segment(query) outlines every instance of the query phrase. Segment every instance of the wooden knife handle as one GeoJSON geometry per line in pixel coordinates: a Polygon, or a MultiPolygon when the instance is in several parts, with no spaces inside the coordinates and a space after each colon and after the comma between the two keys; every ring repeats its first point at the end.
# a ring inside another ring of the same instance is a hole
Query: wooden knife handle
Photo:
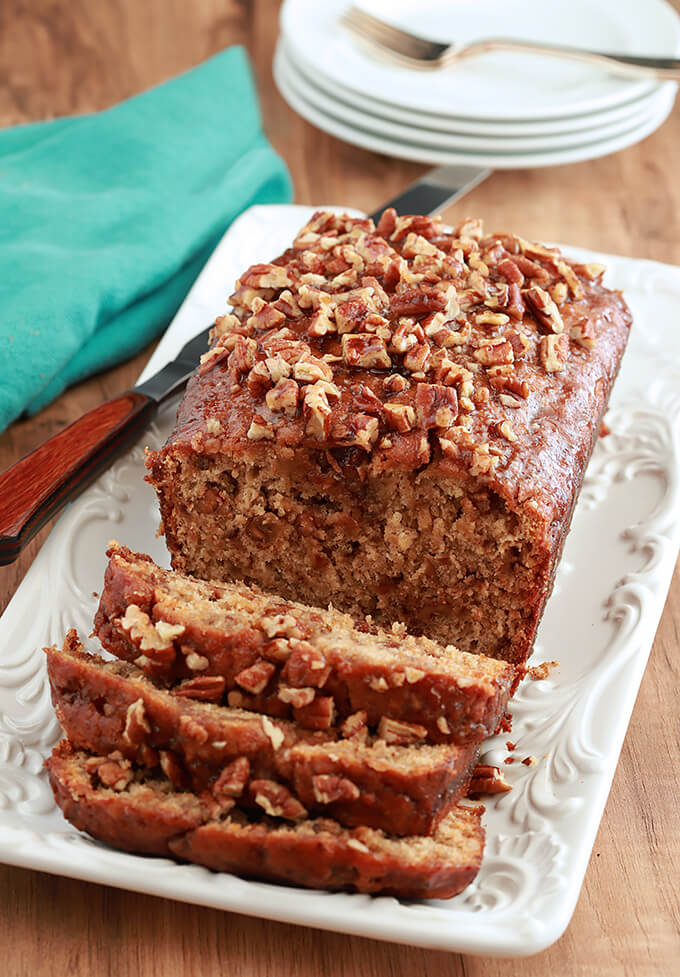
{"type": "Polygon", "coordinates": [[[45,523],[81,492],[103,470],[134,441],[144,427],[149,423],[157,408],[156,402],[141,392],[129,391],[92,409],[21,459],[0,476],[0,566],[13,562],[27,543],[45,523]]]}

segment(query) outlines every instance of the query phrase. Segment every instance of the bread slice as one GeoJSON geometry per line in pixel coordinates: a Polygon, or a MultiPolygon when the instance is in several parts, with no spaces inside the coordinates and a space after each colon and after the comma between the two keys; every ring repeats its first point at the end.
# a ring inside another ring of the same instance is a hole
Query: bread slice
{"type": "Polygon", "coordinates": [[[399,626],[388,632],[371,629],[370,623],[353,621],[349,616],[286,601],[242,584],[206,583],[156,566],[150,558],[114,544],[108,551],[110,558],[94,630],[106,649],[121,659],[133,661],[148,675],[170,682],[219,676],[224,679],[223,691],[214,700],[279,717],[291,717],[307,728],[328,729],[361,712],[369,726],[379,726],[386,738],[402,745],[425,737],[433,742],[472,743],[494,733],[522,673],[515,666],[408,635],[399,626]]]}
{"type": "Polygon", "coordinates": [[[388,830],[395,835],[430,834],[447,810],[464,796],[477,758],[478,744],[465,745],[416,743],[411,746],[394,745],[369,734],[366,726],[358,727],[350,738],[342,739],[338,726],[322,731],[307,730],[294,723],[186,697],[182,685],[171,691],[158,687],[130,662],[110,661],[85,653],[75,631],[70,631],[62,648],[45,649],[54,709],[72,745],[105,756],[117,751],[126,759],[153,769],[160,765],[178,789],[210,790],[214,797],[238,797],[241,806],[300,821],[310,815],[328,815],[348,827],[363,824],[388,830]]]}
{"type": "Polygon", "coordinates": [[[258,879],[317,889],[359,891],[408,898],[448,898],[460,892],[478,873],[485,841],[478,808],[457,807],[443,820],[433,837],[397,838],[368,827],[348,829],[329,819],[307,820],[293,826],[266,817],[256,820],[236,806],[218,809],[199,796],[176,790],[168,779],[115,760],[76,751],[65,740],[56,747],[46,764],[57,804],[71,823],[103,842],[129,852],[173,856],[214,869],[258,879]]]}

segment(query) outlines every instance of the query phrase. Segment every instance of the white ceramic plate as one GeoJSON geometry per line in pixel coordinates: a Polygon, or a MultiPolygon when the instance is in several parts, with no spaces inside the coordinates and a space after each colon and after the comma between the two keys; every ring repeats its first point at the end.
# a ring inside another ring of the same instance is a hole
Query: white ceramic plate
{"type": "Polygon", "coordinates": [[[489,136],[452,132],[432,131],[423,124],[415,126],[409,123],[399,123],[374,114],[363,108],[356,108],[328,94],[314,84],[298,69],[289,56],[284,42],[280,42],[275,55],[277,75],[289,90],[321,113],[328,114],[341,122],[398,142],[416,142],[421,146],[451,152],[533,153],[570,148],[594,141],[610,140],[642,126],[650,119],[658,116],[675,96],[675,85],[664,89],[634,103],[635,110],[612,122],[602,121],[595,131],[589,129],[551,134],[489,136]]]}
{"type": "MultiPolygon", "coordinates": [[[[143,482],[143,444],[160,445],[171,425],[173,410],[167,410],[147,436],[62,515],[0,621],[0,859],[9,863],[252,915],[433,948],[506,956],[536,953],[556,940],[567,926],[577,899],[680,545],[677,511],[680,500],[680,333],[666,326],[675,320],[680,297],[680,269],[647,262],[567,250],[585,260],[602,260],[608,265],[607,282],[624,290],[636,320],[607,418],[613,432],[598,444],[589,468],[532,662],[555,659],[563,663],[543,682],[524,682],[512,704],[515,757],[537,756],[537,765],[504,767],[514,790],[486,805],[487,847],[479,877],[464,893],[450,901],[403,902],[393,898],[311,892],[249,881],[164,859],[128,855],[94,842],[67,824],[55,807],[41,764],[60,733],[50,704],[41,646],[61,641],[68,626],[88,634],[103,576],[106,542],[112,537],[148,552],[167,565],[167,553],[155,534],[159,514],[152,489],[143,482]]],[[[213,254],[145,371],[148,377],[225,307],[230,284],[247,264],[282,251],[313,210],[300,207],[255,207],[238,220],[213,254]]],[[[506,735],[487,742],[487,759],[502,764],[506,735]]],[[[602,851],[601,858],[616,858],[615,851],[602,851]]]]}
{"type": "Polygon", "coordinates": [[[504,138],[538,136],[583,132],[621,121],[656,103],[665,92],[678,89],[676,83],[668,82],[655,86],[651,91],[610,108],[578,115],[519,121],[499,121],[461,118],[453,115],[446,116],[419,109],[415,110],[371,97],[370,93],[356,90],[323,77],[282,34],[279,41],[285,49],[288,62],[314,91],[324,94],[348,108],[419,129],[425,128],[435,132],[504,138]]]}
{"type": "Polygon", "coordinates": [[[599,133],[584,133],[580,142],[568,146],[544,151],[523,152],[481,151],[426,145],[419,139],[422,130],[410,130],[411,139],[391,137],[383,134],[367,118],[362,126],[345,122],[329,111],[320,109],[294,87],[287,73],[279,50],[274,60],[274,79],[281,94],[291,107],[313,125],[349,143],[393,157],[440,165],[449,164],[461,164],[493,169],[510,169],[552,166],[578,162],[608,155],[641,141],[657,129],[667,118],[673,106],[676,88],[672,87],[664,93],[660,106],[643,120],[608,138],[600,138],[599,133]]]}
{"type": "MultiPolygon", "coordinates": [[[[652,91],[653,82],[616,78],[596,68],[560,59],[508,54],[491,54],[471,59],[443,72],[417,72],[391,64],[358,43],[337,24],[347,0],[286,0],[281,12],[281,28],[288,42],[314,69],[314,76],[367,94],[376,100],[430,113],[474,119],[513,120],[541,119],[583,114],[610,108],[652,91]]],[[[373,0],[365,6],[402,28],[443,41],[466,41],[490,34],[548,41],[558,39],[562,44],[628,53],[674,55],[680,41],[680,16],[663,0],[599,0],[544,0],[540,3],[502,0],[477,0],[473,3],[452,3],[447,0],[373,0]]]]}

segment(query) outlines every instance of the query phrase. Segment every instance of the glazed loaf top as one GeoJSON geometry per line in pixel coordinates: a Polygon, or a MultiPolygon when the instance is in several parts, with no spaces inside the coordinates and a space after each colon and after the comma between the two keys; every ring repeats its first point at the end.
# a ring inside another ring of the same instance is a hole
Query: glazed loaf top
{"type": "Polygon", "coordinates": [[[414,470],[433,465],[438,473],[491,487],[515,508],[528,506],[538,520],[549,522],[569,508],[625,345],[632,318],[620,293],[602,286],[602,266],[572,262],[558,252],[512,234],[484,234],[480,221],[468,219],[449,232],[439,219],[421,216],[399,217],[389,209],[378,222],[318,211],[300,231],[291,248],[272,263],[253,265],[242,275],[231,298],[234,312],[216,319],[211,347],[189,387],[167,450],[257,459],[264,453],[304,460],[328,477],[361,478],[387,470],[414,470]]]}

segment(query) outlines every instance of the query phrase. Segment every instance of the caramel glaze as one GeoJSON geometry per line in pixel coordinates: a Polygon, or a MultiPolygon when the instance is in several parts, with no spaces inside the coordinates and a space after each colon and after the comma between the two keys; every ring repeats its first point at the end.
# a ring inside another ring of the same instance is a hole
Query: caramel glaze
{"type": "MultiPolygon", "coordinates": [[[[393,403],[415,407],[419,384],[401,364],[403,357],[394,353],[390,369],[362,369],[339,362],[332,363],[333,381],[342,396],[333,406],[332,425],[323,442],[307,434],[301,404],[293,417],[269,411],[262,396],[255,395],[229,371],[228,358],[191,380],[179,410],[175,429],[162,451],[149,456],[152,473],[165,454],[225,454],[255,463],[273,455],[291,462],[322,489],[327,480],[340,479],[360,496],[365,480],[388,470],[429,470],[434,478],[449,477],[463,482],[466,491],[480,487],[490,488],[514,511],[526,513],[537,534],[557,539],[568,519],[627,340],[632,318],[622,295],[581,273],[583,266],[564,260],[574,271],[584,293],[580,300],[568,300],[559,307],[566,336],[578,321],[585,319],[592,329],[594,347],[587,349],[570,339],[568,358],[561,371],[548,373],[540,363],[539,340],[549,332],[525,302],[522,317],[501,326],[475,325],[475,314],[489,309],[480,302],[465,311],[463,319],[473,325],[468,341],[447,350],[449,358],[466,369],[475,364],[474,353],[479,345],[519,328],[530,343],[527,352],[512,365],[512,379],[528,384],[528,396],[511,407],[502,404],[484,369],[475,369],[474,388],[487,388],[490,399],[467,414],[471,444],[492,445],[499,463],[490,473],[470,474],[470,451],[463,447],[457,458],[443,452],[440,438],[449,432],[418,425],[406,434],[387,429],[382,406],[393,403]],[[346,443],[357,414],[376,416],[381,435],[369,449],[346,443]],[[273,424],[274,439],[251,441],[246,434],[256,414],[273,424]],[[384,381],[397,373],[409,383],[406,389],[393,394],[385,390],[384,381]],[[509,420],[517,440],[511,443],[499,433],[499,425],[509,420]],[[218,419],[222,430],[217,436],[208,432],[207,419],[218,419]]],[[[384,275],[377,279],[390,297],[390,306],[382,312],[392,328],[405,313],[422,320],[443,304],[442,294],[427,287],[396,292],[384,275]]],[[[284,325],[317,356],[342,354],[339,335],[313,337],[308,334],[310,316],[287,317],[284,325]]],[[[444,234],[434,222],[430,242],[448,253],[456,251],[457,236],[444,234]]],[[[550,259],[533,257],[548,278],[537,279],[545,289],[561,279],[550,259]]],[[[492,285],[507,283],[497,265],[514,255],[502,246],[496,266],[490,264],[488,280],[492,285]]],[[[300,250],[289,249],[273,264],[294,269],[300,250]]],[[[501,240],[512,247],[507,235],[492,235],[479,241],[479,252],[501,240]]],[[[276,329],[257,335],[259,361],[267,356],[263,344],[276,329]]],[[[465,272],[451,281],[460,288],[465,272]]],[[[347,219],[346,226],[368,223],[347,219]]],[[[377,234],[369,239],[383,241],[377,234]]]]}

